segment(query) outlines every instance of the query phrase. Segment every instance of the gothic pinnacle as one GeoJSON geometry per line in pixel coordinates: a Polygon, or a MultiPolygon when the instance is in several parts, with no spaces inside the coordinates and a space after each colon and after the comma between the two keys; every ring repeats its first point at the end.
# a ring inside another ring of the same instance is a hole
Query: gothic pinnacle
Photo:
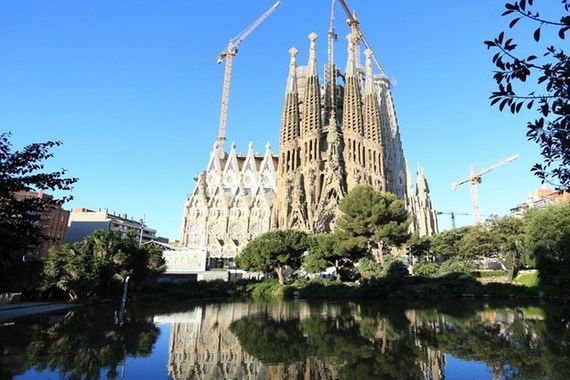
{"type": "Polygon", "coordinates": [[[298,53],[298,51],[296,48],[292,47],[293,48],[289,49],[289,53],[291,57],[290,59],[289,72],[286,89],[286,93],[290,93],[297,92],[297,87],[296,68],[297,64],[296,63],[296,57],[298,53]]]}
{"type": "Polygon", "coordinates": [[[308,37],[310,41],[309,60],[308,69],[308,75],[311,76],[317,76],[316,59],[316,41],[318,37],[316,33],[313,32],[308,35],[308,37]]]}
{"type": "Polygon", "coordinates": [[[352,76],[356,77],[357,75],[355,57],[355,43],[352,32],[351,34],[346,35],[346,37],[348,41],[347,53],[348,57],[346,71],[346,75],[347,77],[352,76]]]}
{"type": "Polygon", "coordinates": [[[374,92],[374,80],[372,66],[372,52],[370,49],[366,49],[364,53],[366,57],[366,75],[365,90],[365,94],[373,94],[374,92]]]}

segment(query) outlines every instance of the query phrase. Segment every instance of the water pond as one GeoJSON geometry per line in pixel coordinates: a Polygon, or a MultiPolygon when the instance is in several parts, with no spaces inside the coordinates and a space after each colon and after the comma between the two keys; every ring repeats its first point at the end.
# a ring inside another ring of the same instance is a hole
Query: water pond
{"type": "Polygon", "coordinates": [[[570,307],[558,305],[487,304],[475,302],[441,304],[352,302],[309,302],[297,301],[264,303],[256,302],[204,303],[169,305],[138,305],[129,309],[122,324],[114,307],[85,307],[66,312],[3,323],[0,327],[0,379],[88,379],[109,378],[132,379],[460,379],[541,378],[570,379],[570,307]]]}

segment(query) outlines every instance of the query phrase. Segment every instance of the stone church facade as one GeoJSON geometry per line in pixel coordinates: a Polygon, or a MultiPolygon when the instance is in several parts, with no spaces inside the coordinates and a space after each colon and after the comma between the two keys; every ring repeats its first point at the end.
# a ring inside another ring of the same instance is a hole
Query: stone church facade
{"type": "Polygon", "coordinates": [[[346,71],[342,76],[334,63],[329,62],[325,67],[326,76],[324,86],[320,83],[316,59],[316,33],[309,34],[309,61],[306,67],[297,67],[297,50],[292,47],[281,124],[279,154],[274,156],[268,144],[263,154],[255,154],[251,142],[246,155],[238,155],[234,144],[229,153],[220,154],[219,147],[214,146],[206,170],[197,177],[196,187],[185,203],[182,230],[182,244],[191,249],[207,251],[209,267],[232,266],[235,257],[253,237],[274,228],[296,228],[317,233],[332,231],[337,214],[339,202],[351,189],[360,184],[369,184],[378,190],[391,192],[404,199],[414,218],[411,229],[423,235],[430,235],[437,232],[437,223],[429,195],[429,188],[423,172],[418,170],[416,192],[413,191],[411,177],[407,169],[401,142],[398,123],[390,89],[390,80],[384,75],[373,75],[371,53],[367,49],[364,69],[360,64],[360,40],[354,33],[348,36],[346,71]],[[337,75],[343,77],[342,85],[336,82],[337,75]]]}

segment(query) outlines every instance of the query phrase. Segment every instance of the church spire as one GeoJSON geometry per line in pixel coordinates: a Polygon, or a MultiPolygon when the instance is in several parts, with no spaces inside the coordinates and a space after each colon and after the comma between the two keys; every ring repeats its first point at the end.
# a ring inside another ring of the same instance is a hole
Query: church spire
{"type": "MultiPolygon", "coordinates": [[[[316,45],[317,35],[314,33],[310,33],[308,37],[310,41],[309,58],[304,101],[303,117],[302,122],[303,134],[308,134],[314,132],[320,132],[321,128],[321,103],[319,79],[317,71],[316,54],[316,45]]],[[[311,155],[316,158],[315,152],[311,155]]]]}
{"type": "Polygon", "coordinates": [[[354,34],[347,35],[348,43],[348,58],[345,77],[346,79],[345,92],[343,108],[343,127],[345,130],[350,129],[362,135],[362,109],[360,85],[360,81],[356,65],[355,52],[358,49],[354,48],[358,41],[354,34]]]}
{"type": "Polygon", "coordinates": [[[283,110],[281,128],[281,145],[289,141],[293,141],[299,137],[300,122],[299,107],[299,102],[296,71],[297,69],[296,57],[298,53],[297,49],[293,47],[289,51],[290,56],[289,73],[287,81],[285,102],[283,110]]]}
{"type": "Polygon", "coordinates": [[[380,122],[380,114],[377,93],[375,86],[374,78],[372,70],[372,52],[369,48],[365,50],[366,62],[366,70],[364,96],[364,127],[365,137],[375,143],[382,144],[380,131],[381,127],[380,122]]]}
{"type": "Polygon", "coordinates": [[[324,123],[332,123],[332,118],[336,118],[336,66],[334,63],[334,46],[337,36],[334,26],[335,18],[335,4],[337,0],[331,0],[329,26],[327,37],[327,63],[325,67],[325,93],[324,100],[325,104],[324,115],[324,123]]]}

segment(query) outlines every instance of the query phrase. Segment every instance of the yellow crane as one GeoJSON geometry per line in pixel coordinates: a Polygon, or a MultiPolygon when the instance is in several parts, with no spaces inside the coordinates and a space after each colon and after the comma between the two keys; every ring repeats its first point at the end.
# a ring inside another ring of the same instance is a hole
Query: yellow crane
{"type": "Polygon", "coordinates": [[[355,12],[351,10],[345,0],[338,0],[343,9],[348,17],[347,23],[351,28],[352,32],[358,36],[368,50],[369,49],[372,53],[372,58],[375,64],[379,70],[382,75],[384,72],[370,45],[361,28],[360,29],[360,24],[355,12]]]}
{"type": "Polygon", "coordinates": [[[516,154],[508,157],[478,172],[475,170],[474,166],[470,166],[470,175],[466,178],[455,182],[451,184],[452,190],[455,190],[461,185],[468,183],[470,184],[470,189],[471,193],[473,216],[477,224],[481,223],[481,212],[479,198],[478,186],[482,181],[482,176],[494,170],[518,159],[520,155],[516,154]]]}
{"type": "Polygon", "coordinates": [[[279,0],[269,8],[256,20],[237,36],[229,41],[227,48],[220,52],[218,56],[217,63],[220,64],[225,60],[225,65],[223,85],[220,114],[219,129],[216,144],[217,153],[223,156],[223,146],[225,139],[227,120],[229,101],[230,90],[233,59],[237,53],[239,44],[244,40],[268,17],[273,13],[280,4],[281,0],[279,0]]]}

